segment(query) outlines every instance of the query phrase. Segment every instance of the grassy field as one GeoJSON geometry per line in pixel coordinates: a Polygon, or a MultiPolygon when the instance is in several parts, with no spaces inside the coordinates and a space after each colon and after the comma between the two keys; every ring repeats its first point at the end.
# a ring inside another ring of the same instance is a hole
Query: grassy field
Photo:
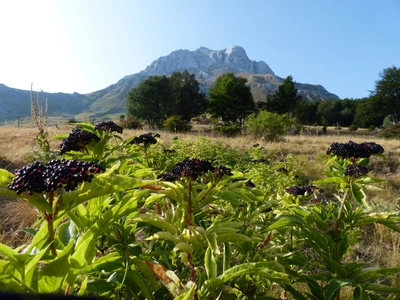
{"type": "MultiPolygon", "coordinates": [[[[198,132],[173,134],[168,132],[160,132],[159,143],[167,145],[176,137],[190,140],[202,135],[214,142],[222,142],[228,147],[239,149],[243,151],[257,144],[272,153],[292,154],[301,165],[303,174],[311,181],[323,178],[325,152],[331,143],[336,142],[346,143],[350,140],[357,142],[376,142],[384,147],[386,160],[373,157],[370,164],[374,177],[386,180],[380,185],[381,191],[368,193],[369,201],[384,209],[395,209],[400,199],[400,141],[384,139],[366,130],[354,132],[342,129],[329,128],[326,135],[313,135],[303,134],[292,136],[287,136],[282,142],[270,142],[260,139],[254,139],[250,136],[243,136],[232,138],[227,138],[210,132],[208,126],[194,128],[198,132]]],[[[381,267],[400,267],[400,235],[378,224],[370,227],[363,235],[363,239],[356,247],[354,253],[362,260],[381,267]]],[[[34,138],[38,132],[36,128],[28,128],[2,127],[0,133],[0,168],[6,169],[11,172],[16,169],[33,162],[33,152],[41,150],[34,138]]],[[[36,210],[25,201],[14,198],[2,198],[0,202],[1,212],[0,216],[1,242],[14,246],[23,242],[28,237],[22,232],[21,228],[33,225],[38,216],[36,210]]],[[[57,150],[59,140],[51,140],[52,137],[62,133],[69,133],[73,127],[66,125],[47,127],[52,150],[57,150]]],[[[124,130],[123,138],[135,136],[148,132],[148,130],[124,130]]]]}

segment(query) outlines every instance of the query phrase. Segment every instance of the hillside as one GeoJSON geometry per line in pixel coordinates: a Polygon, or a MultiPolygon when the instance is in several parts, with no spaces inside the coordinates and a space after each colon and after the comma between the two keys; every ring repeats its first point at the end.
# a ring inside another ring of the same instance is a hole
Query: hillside
{"type": "MultiPolygon", "coordinates": [[[[101,119],[110,114],[125,114],[125,95],[131,88],[136,86],[144,79],[151,75],[170,75],[174,72],[180,72],[187,70],[191,73],[195,74],[202,90],[207,94],[209,87],[213,85],[220,74],[231,72],[248,79],[248,84],[251,88],[256,101],[264,101],[267,94],[273,93],[282,82],[283,78],[277,76],[265,62],[261,61],[257,62],[249,59],[244,49],[238,46],[233,46],[222,50],[212,50],[202,47],[194,51],[184,50],[177,50],[152,62],[146,69],[138,73],[126,76],[115,83],[101,90],[86,94],[51,93],[41,92],[39,94],[43,107],[47,98],[49,105],[49,116],[62,119],[77,118],[78,120],[82,118],[101,119]]],[[[0,122],[29,117],[31,113],[29,91],[16,89],[0,84],[0,122]]],[[[337,95],[328,92],[323,86],[317,84],[295,83],[299,93],[307,100],[328,100],[339,99],[337,95]]]]}

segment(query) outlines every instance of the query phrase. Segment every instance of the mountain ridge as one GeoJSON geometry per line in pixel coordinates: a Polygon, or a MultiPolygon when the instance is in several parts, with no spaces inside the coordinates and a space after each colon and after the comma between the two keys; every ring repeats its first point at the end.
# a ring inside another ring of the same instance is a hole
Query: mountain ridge
{"type": "MultiPolygon", "coordinates": [[[[249,59],[244,48],[237,46],[232,46],[221,50],[211,50],[203,46],[193,51],[185,49],[175,50],[166,56],[162,56],[155,60],[143,70],[137,73],[125,76],[116,82],[103,89],[86,94],[51,93],[39,92],[40,99],[49,99],[49,116],[57,116],[64,118],[86,115],[96,119],[100,119],[108,114],[125,113],[126,100],[125,95],[132,87],[136,87],[143,79],[153,75],[170,75],[174,72],[182,72],[186,70],[195,75],[203,92],[207,94],[209,87],[213,85],[220,74],[231,72],[246,78],[256,101],[264,101],[267,94],[275,92],[284,79],[276,75],[265,61],[254,61],[249,59]]],[[[4,84],[0,84],[0,120],[7,118],[17,118],[30,116],[30,91],[11,88],[4,84]]],[[[337,100],[338,96],[327,91],[323,86],[318,84],[295,83],[299,93],[305,100],[337,100]]]]}

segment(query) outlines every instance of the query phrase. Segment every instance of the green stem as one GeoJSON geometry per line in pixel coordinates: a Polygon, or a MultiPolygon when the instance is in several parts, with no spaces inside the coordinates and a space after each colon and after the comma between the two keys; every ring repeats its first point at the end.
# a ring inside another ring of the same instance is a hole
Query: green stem
{"type": "MultiPolygon", "coordinates": [[[[55,256],[57,255],[56,246],[54,240],[54,227],[53,220],[54,222],[54,217],[53,213],[48,213],[50,214],[45,213],[46,220],[48,225],[48,230],[51,253],[55,256]]],[[[49,203],[51,207],[52,209],[53,207],[54,195],[54,191],[50,191],[49,196],[49,203]]]]}
{"type": "MultiPolygon", "coordinates": [[[[335,249],[334,258],[336,262],[339,262],[339,243],[337,239],[338,238],[340,225],[342,215],[343,211],[345,205],[348,192],[348,190],[347,189],[342,199],[342,201],[339,210],[338,215],[335,226],[335,232],[334,236],[335,240],[335,249]]],[[[337,300],[340,300],[340,295],[341,289],[339,288],[335,293],[333,298],[337,300]]]]}
{"type": "Polygon", "coordinates": [[[193,223],[193,210],[194,212],[192,205],[192,179],[189,175],[188,180],[188,187],[189,191],[188,198],[188,216],[189,220],[193,223]]]}

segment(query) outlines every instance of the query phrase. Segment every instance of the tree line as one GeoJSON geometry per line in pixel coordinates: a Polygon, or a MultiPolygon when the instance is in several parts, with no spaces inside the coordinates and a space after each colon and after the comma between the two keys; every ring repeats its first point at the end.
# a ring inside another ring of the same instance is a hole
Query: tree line
{"type": "Polygon", "coordinates": [[[168,77],[164,75],[149,76],[128,92],[126,96],[127,104],[127,113],[137,119],[143,120],[152,128],[157,129],[166,128],[181,131],[189,128],[191,118],[206,114],[219,121],[223,127],[235,126],[240,129],[246,120],[252,120],[262,112],[286,117],[291,120],[304,125],[338,126],[347,127],[351,126],[365,128],[381,126],[385,123],[398,123],[400,111],[400,69],[393,66],[385,69],[379,74],[379,78],[375,83],[375,88],[368,97],[360,99],[352,99],[313,101],[304,100],[298,93],[292,76],[287,76],[274,94],[267,95],[265,101],[255,102],[252,95],[250,87],[246,85],[247,79],[236,76],[232,73],[226,73],[218,77],[214,86],[210,87],[208,96],[201,92],[199,84],[194,75],[187,71],[174,73],[168,77]]]}

